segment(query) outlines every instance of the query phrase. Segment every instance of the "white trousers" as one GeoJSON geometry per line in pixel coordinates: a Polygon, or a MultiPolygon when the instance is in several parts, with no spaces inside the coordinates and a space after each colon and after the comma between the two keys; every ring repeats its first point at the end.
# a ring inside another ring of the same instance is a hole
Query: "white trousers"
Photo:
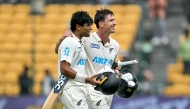
{"type": "Polygon", "coordinates": [[[94,90],[94,87],[91,85],[87,85],[85,86],[72,86],[68,88],[63,90],[59,98],[62,103],[63,103],[64,107],[63,109],[110,109],[113,96],[114,95],[105,95],[99,91],[94,90]]]}

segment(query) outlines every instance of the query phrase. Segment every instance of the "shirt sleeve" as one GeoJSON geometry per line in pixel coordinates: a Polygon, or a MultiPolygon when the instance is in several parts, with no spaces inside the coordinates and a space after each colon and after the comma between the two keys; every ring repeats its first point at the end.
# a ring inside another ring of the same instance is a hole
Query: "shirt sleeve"
{"type": "Polygon", "coordinates": [[[64,60],[70,63],[71,64],[73,58],[76,48],[77,44],[75,40],[73,40],[73,38],[68,37],[66,38],[62,41],[58,50],[58,54],[60,54],[60,61],[63,61],[64,60]]]}

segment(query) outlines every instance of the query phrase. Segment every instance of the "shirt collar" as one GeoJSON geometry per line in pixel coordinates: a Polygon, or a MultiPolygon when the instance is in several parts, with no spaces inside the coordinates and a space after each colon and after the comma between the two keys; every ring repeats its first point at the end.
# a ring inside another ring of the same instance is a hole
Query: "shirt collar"
{"type": "MultiPolygon", "coordinates": [[[[97,32],[92,33],[94,34],[95,38],[98,42],[103,43],[99,36],[98,36],[97,32]]],[[[104,45],[106,47],[111,46],[110,42],[109,42],[104,45]]]]}
{"type": "Polygon", "coordinates": [[[73,38],[78,41],[81,42],[81,40],[72,33],[73,38]]]}

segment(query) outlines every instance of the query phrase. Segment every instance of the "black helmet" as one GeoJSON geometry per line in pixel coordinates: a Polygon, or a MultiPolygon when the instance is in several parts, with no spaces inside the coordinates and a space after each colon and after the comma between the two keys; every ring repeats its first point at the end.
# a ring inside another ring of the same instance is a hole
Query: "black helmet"
{"type": "Polygon", "coordinates": [[[125,72],[119,72],[123,74],[121,74],[121,78],[120,86],[117,92],[117,95],[123,98],[128,98],[132,96],[137,89],[138,87],[138,82],[136,77],[133,72],[129,69],[125,68],[125,72]],[[129,81],[131,82],[131,81],[134,83],[135,84],[131,86],[128,81],[123,78],[122,77],[123,76],[128,73],[129,73],[132,75],[132,78],[133,76],[132,80],[129,81]]]}
{"type": "Polygon", "coordinates": [[[105,73],[100,73],[97,78],[98,79],[100,80],[100,85],[97,85],[94,89],[98,91],[100,91],[104,94],[107,95],[111,95],[117,92],[118,89],[120,84],[120,80],[119,75],[115,74],[117,73],[109,72],[103,72],[105,73]]]}

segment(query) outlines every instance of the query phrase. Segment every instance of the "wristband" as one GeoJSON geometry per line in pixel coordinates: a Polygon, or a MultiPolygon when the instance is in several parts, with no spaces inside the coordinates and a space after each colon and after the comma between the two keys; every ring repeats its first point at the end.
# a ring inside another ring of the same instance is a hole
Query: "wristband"
{"type": "Polygon", "coordinates": [[[86,77],[87,76],[82,75],[79,73],[77,73],[74,79],[74,80],[79,82],[86,83],[85,81],[86,77]]]}

